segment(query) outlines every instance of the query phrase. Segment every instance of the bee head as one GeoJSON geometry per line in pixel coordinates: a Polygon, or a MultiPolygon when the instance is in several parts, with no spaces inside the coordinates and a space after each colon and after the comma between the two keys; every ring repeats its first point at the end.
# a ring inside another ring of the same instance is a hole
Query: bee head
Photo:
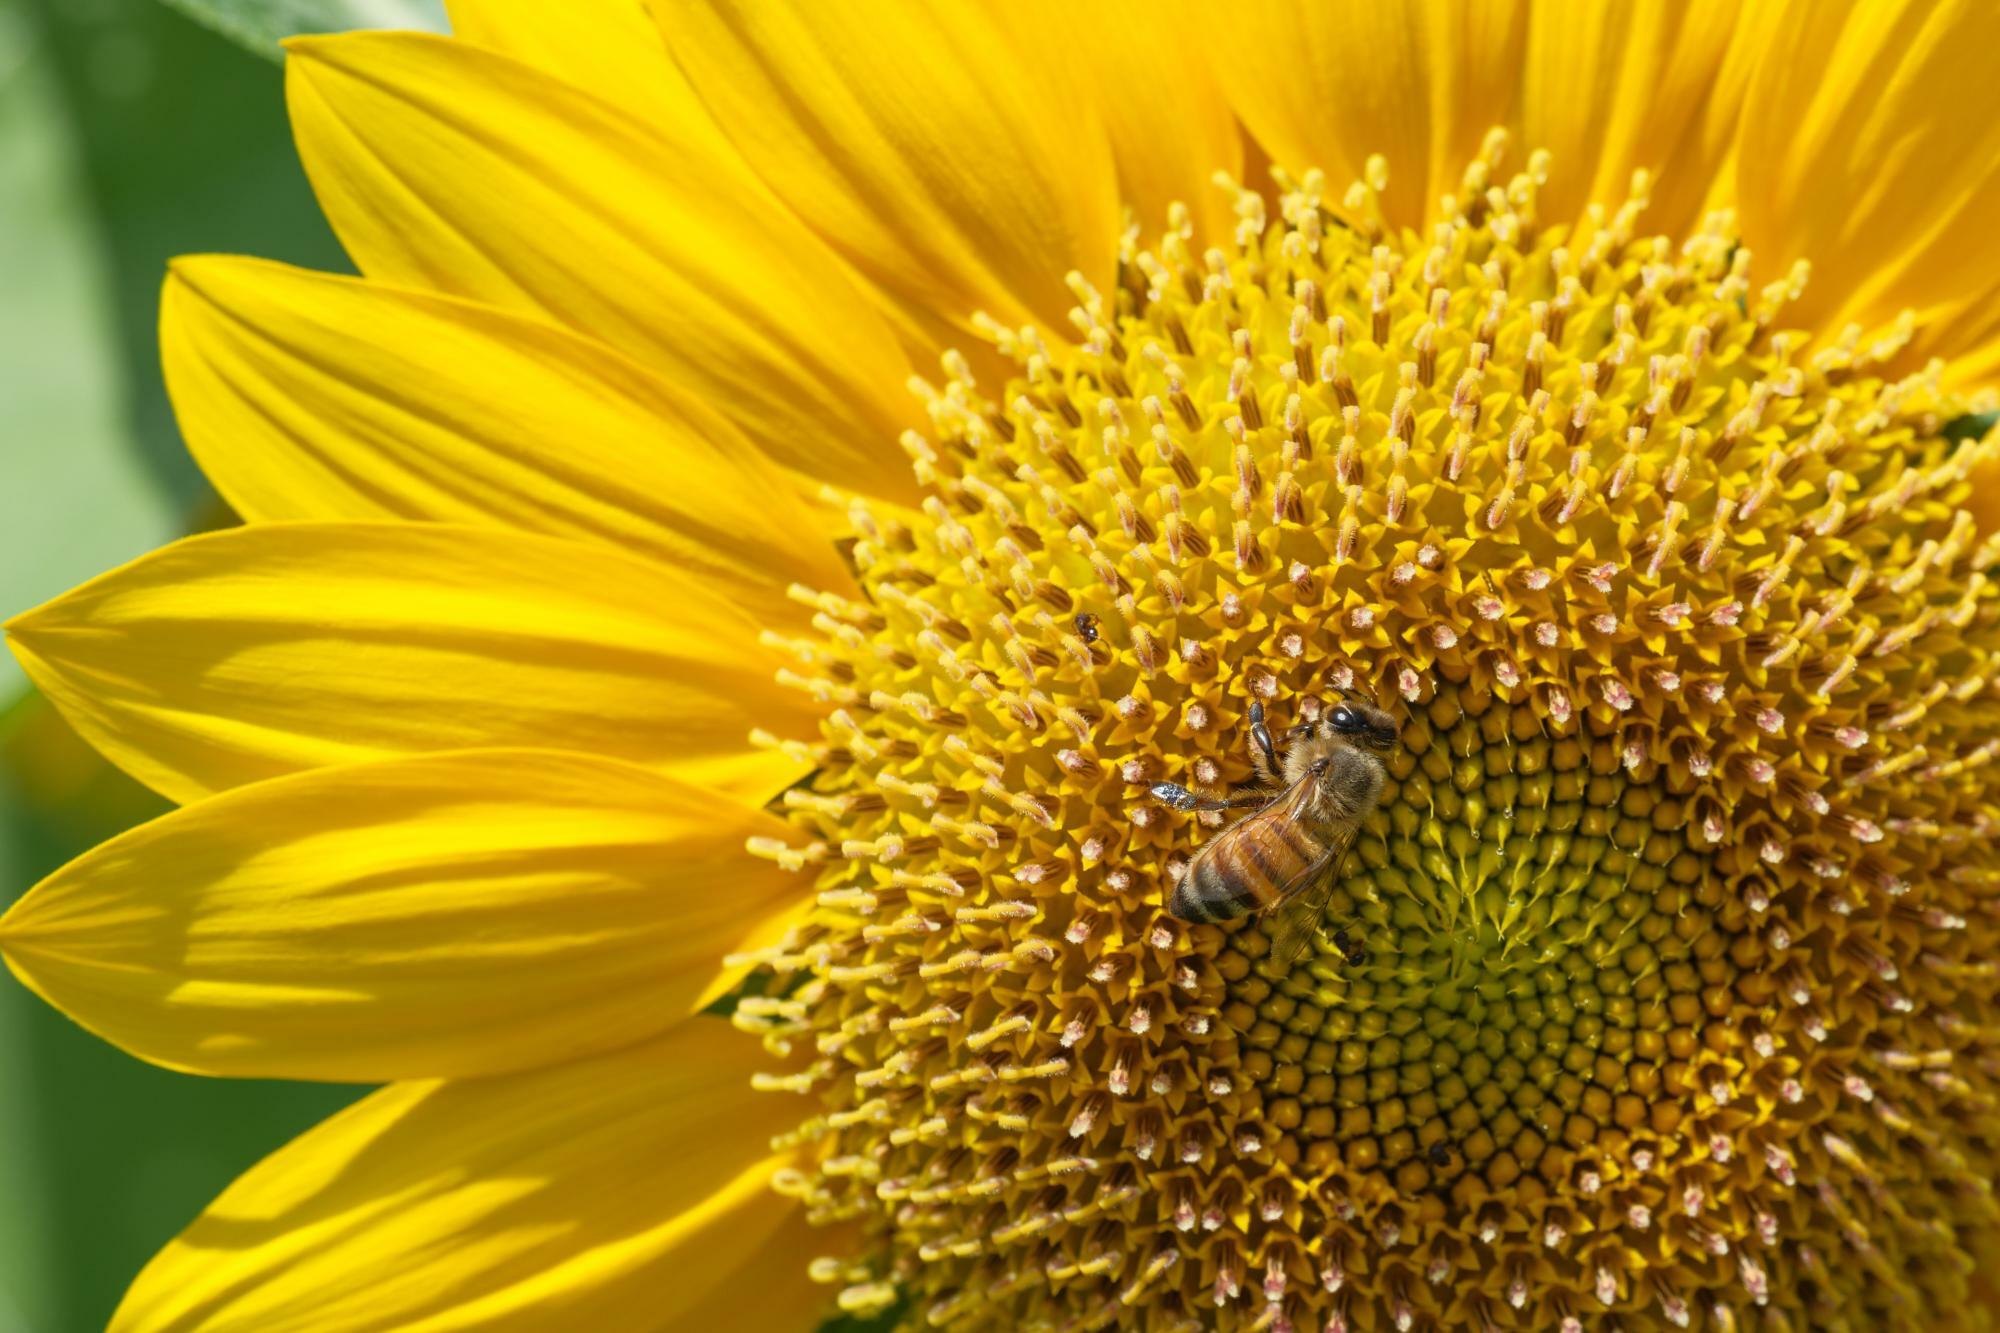
{"type": "Polygon", "coordinates": [[[1334,732],[1370,749],[1386,751],[1394,747],[1399,737],[1399,726],[1388,713],[1356,697],[1334,707],[1327,720],[1334,732]]]}

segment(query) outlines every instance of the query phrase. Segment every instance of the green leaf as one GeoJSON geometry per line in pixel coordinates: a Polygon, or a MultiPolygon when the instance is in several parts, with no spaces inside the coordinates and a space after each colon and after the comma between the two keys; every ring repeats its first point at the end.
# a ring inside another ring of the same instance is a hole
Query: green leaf
{"type": "MultiPolygon", "coordinates": [[[[318,209],[301,167],[286,120],[282,69],[166,4],[31,0],[26,7],[42,37],[36,60],[61,87],[71,141],[71,172],[84,186],[91,208],[78,225],[93,237],[109,279],[108,301],[123,378],[116,410],[136,456],[155,484],[172,498],[184,526],[208,527],[225,516],[182,441],[162,381],[157,335],[159,294],[167,263],[177,254],[218,252],[251,254],[300,266],[342,272],[353,271],[318,209]]],[[[0,326],[11,312],[0,299],[0,326]]]]}
{"type": "Polygon", "coordinates": [[[165,0],[169,4],[263,56],[275,60],[283,57],[279,42],[292,35],[345,31],[360,28],[448,31],[442,0],[165,0]]]}
{"type": "MultiPolygon", "coordinates": [[[[86,183],[78,178],[73,130],[38,27],[11,7],[0,6],[0,199],[0,293],[0,402],[6,405],[5,443],[0,445],[0,533],[6,533],[6,559],[0,562],[0,618],[25,609],[179,534],[179,510],[138,460],[126,413],[131,391],[121,361],[112,285],[86,183]]],[[[0,698],[11,699],[26,683],[8,654],[0,653],[0,698]]]]}

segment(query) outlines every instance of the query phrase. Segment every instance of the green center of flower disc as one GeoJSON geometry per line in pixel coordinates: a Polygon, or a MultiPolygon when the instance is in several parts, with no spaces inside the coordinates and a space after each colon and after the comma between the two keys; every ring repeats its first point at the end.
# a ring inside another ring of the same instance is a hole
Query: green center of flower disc
{"type": "Polygon", "coordinates": [[[1514,735],[1534,718],[1489,696],[1446,684],[1405,728],[1380,811],[1355,848],[1311,957],[1278,976],[1257,965],[1268,943],[1256,925],[1233,935],[1216,960],[1227,989],[1220,1017],[1242,1045],[1242,1069],[1259,1091],[1278,1155],[1354,1197],[1435,1192],[1470,1210],[1531,1172],[1555,1189],[1598,1180],[1635,1130],[1672,1131],[1695,1096],[1728,1102],[1738,1069],[1727,1055],[1745,1039],[1707,1025],[1734,1012],[1737,973],[1716,920],[1720,884],[1684,835],[1685,802],[1672,797],[1655,764],[1634,766],[1608,741],[1514,735]]]}

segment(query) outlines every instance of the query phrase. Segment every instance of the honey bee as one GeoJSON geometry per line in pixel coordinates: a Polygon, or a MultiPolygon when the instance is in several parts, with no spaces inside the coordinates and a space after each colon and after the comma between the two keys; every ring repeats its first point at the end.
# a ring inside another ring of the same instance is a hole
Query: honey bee
{"type": "Polygon", "coordinates": [[[1261,702],[1253,702],[1249,711],[1252,765],[1257,779],[1244,790],[1227,798],[1207,799],[1176,783],[1153,784],[1152,797],[1180,811],[1256,809],[1203,844],[1172,891],[1169,914],[1189,922],[1220,922],[1255,913],[1269,916],[1270,958],[1279,968],[1290,968],[1311,940],[1361,824],[1377,806],[1387,777],[1380,755],[1395,747],[1401,732],[1393,717],[1374,705],[1351,696],[1318,720],[1293,727],[1285,735],[1282,755],[1266,726],[1261,702]]]}

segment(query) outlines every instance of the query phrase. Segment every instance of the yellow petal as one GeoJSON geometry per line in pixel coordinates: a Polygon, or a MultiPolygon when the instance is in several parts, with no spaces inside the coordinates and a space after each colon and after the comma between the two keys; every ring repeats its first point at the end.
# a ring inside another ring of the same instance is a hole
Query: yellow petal
{"type": "Polygon", "coordinates": [[[1112,158],[1091,106],[1062,96],[1059,82],[1037,63],[1017,56],[993,18],[972,2],[854,8],[800,0],[678,0],[653,6],[670,50],[733,143],[795,212],[898,302],[959,320],[979,309],[1011,325],[1033,318],[1063,331],[1074,299],[1062,281],[1074,269],[1108,292],[1115,276],[1120,216],[1112,158]]]}
{"type": "Polygon", "coordinates": [[[1416,226],[1429,212],[1442,192],[1455,189],[1490,126],[1507,124],[1514,102],[1526,29],[1526,7],[1508,0],[1409,0],[1405,3],[1297,3],[1293,0],[1252,0],[1205,24],[1197,5],[1183,11],[1212,52],[1218,75],[1240,117],[1279,167],[1323,169],[1336,199],[1350,181],[1362,179],[1370,155],[1386,154],[1392,175],[1383,210],[1394,223],[1416,226]]]}
{"type": "Polygon", "coordinates": [[[1298,4],[1266,0],[1213,25],[1218,73],[1246,124],[1281,167],[1325,169],[1335,196],[1363,174],[1370,154],[1386,155],[1391,184],[1382,204],[1391,222],[1414,226],[1433,214],[1440,196],[1458,191],[1489,127],[1508,127],[1515,141],[1502,180],[1538,148],[1553,153],[1553,172],[1541,193],[1538,212],[1550,221],[1569,221],[1589,202],[1622,203],[1636,168],[1655,177],[1646,227],[1674,231],[1694,220],[1727,149],[1745,67],[1730,62],[1740,0],[1644,0],[1610,5],[1594,0],[1547,0],[1531,5],[1502,0],[1421,0],[1392,4],[1298,4]]]}
{"type": "Polygon", "coordinates": [[[1513,122],[1520,151],[1547,149],[1554,157],[1551,175],[1538,200],[1539,212],[1550,220],[1569,221],[1594,201],[1613,208],[1627,198],[1635,170],[1651,174],[1651,203],[1641,222],[1646,231],[1678,235],[1697,222],[1719,165],[1727,155],[1749,65],[1731,52],[1761,49],[1757,25],[1737,22],[1742,0],[1636,0],[1607,4],[1599,0],[1541,0],[1531,8],[1518,116],[1513,122]]]}
{"type": "Polygon", "coordinates": [[[1992,74],[1992,53],[2000,42],[2000,9],[1983,0],[1885,0],[1864,5],[1789,4],[1784,10],[1745,100],[1735,188],[1743,236],[1763,277],[1781,277],[1798,258],[1811,261],[1811,277],[1802,302],[1788,310],[1788,318],[1828,335],[1855,321],[1873,333],[1891,324],[1905,308],[1916,313],[1923,351],[1951,356],[1974,346],[1988,301],[1965,302],[2000,287],[2000,247],[1992,243],[1993,216],[2000,207],[2000,81],[1992,74]]]}
{"type": "Polygon", "coordinates": [[[179,422],[191,449],[225,498],[245,519],[412,519],[490,524],[608,543],[698,574],[719,593],[769,624],[798,614],[784,594],[790,582],[839,591],[849,580],[818,514],[796,497],[782,474],[720,416],[602,344],[491,307],[258,261],[211,257],[177,260],[162,298],[162,356],[179,422]]]}
{"type": "Polygon", "coordinates": [[[1164,18],[1157,5],[1139,0],[1098,0],[1080,5],[1069,0],[1016,0],[993,9],[1027,59],[1044,65],[1058,82],[1063,103],[1094,105],[1112,146],[1123,204],[1151,237],[1166,227],[1169,204],[1186,203],[1198,223],[1198,235],[1213,244],[1227,239],[1234,225],[1233,200],[1211,180],[1217,170],[1242,178],[1242,140],[1237,122],[1201,47],[1201,31],[1164,18]]]}
{"type": "Polygon", "coordinates": [[[326,215],[363,272],[374,278],[541,314],[620,348],[727,417],[772,459],[804,476],[868,494],[909,499],[916,491],[896,439],[918,416],[905,387],[907,365],[892,333],[836,259],[778,204],[694,105],[687,115],[647,125],[548,74],[468,43],[412,34],[356,33],[291,41],[286,90],[301,153],[326,215]]]}
{"type": "Polygon", "coordinates": [[[406,753],[491,745],[551,746],[624,758],[761,799],[799,774],[797,762],[748,745],[753,727],[804,737],[817,723],[809,700],[776,684],[752,623],[681,573],[610,550],[525,534],[441,524],[261,524],[186,539],[105,575],[8,624],[9,640],[25,668],[86,739],[133,775],[177,801],[305,768],[406,753]]]}
{"type": "Polygon", "coordinates": [[[747,836],[783,836],[782,822],[703,789],[614,760],[550,751],[462,751],[314,771],[235,790],[159,818],[94,849],[40,883],[0,921],[0,949],[20,980],[81,1024],[139,1056],[171,1068],[216,1075],[362,1082],[486,1074],[565,1061],[656,1035],[723,989],[721,960],[797,897],[794,878],[743,851],[747,836]]]}
{"type": "Polygon", "coordinates": [[[446,1329],[802,1332],[814,1328],[828,1296],[806,1276],[806,1261],[828,1245],[804,1226],[799,1205],[772,1190],[768,1181],[784,1161],[769,1154],[768,1139],[796,1124],[799,1111],[782,1097],[749,1089],[749,1074],[770,1062],[758,1043],[714,1019],[695,1019],[648,1044],[555,1069],[475,1082],[402,1084],[378,1091],[278,1151],[240,1178],[140,1274],[111,1322],[114,1333],[442,1333],[446,1329]]]}
{"type": "Polygon", "coordinates": [[[456,38],[482,45],[543,69],[639,117],[661,122],[686,112],[687,103],[673,94],[679,77],[641,0],[565,0],[561,5],[542,0],[446,0],[451,30],[456,38]]]}
{"type": "MultiPolygon", "coordinates": [[[[1930,329],[1924,331],[1917,355],[1942,347],[1950,357],[1944,382],[1952,390],[1970,394],[1989,392],[2000,382],[2000,302],[1993,294],[1983,293],[1948,309],[1930,329]]],[[[2000,506],[2000,494],[1989,493],[1982,499],[1990,506],[2000,506]]]]}

